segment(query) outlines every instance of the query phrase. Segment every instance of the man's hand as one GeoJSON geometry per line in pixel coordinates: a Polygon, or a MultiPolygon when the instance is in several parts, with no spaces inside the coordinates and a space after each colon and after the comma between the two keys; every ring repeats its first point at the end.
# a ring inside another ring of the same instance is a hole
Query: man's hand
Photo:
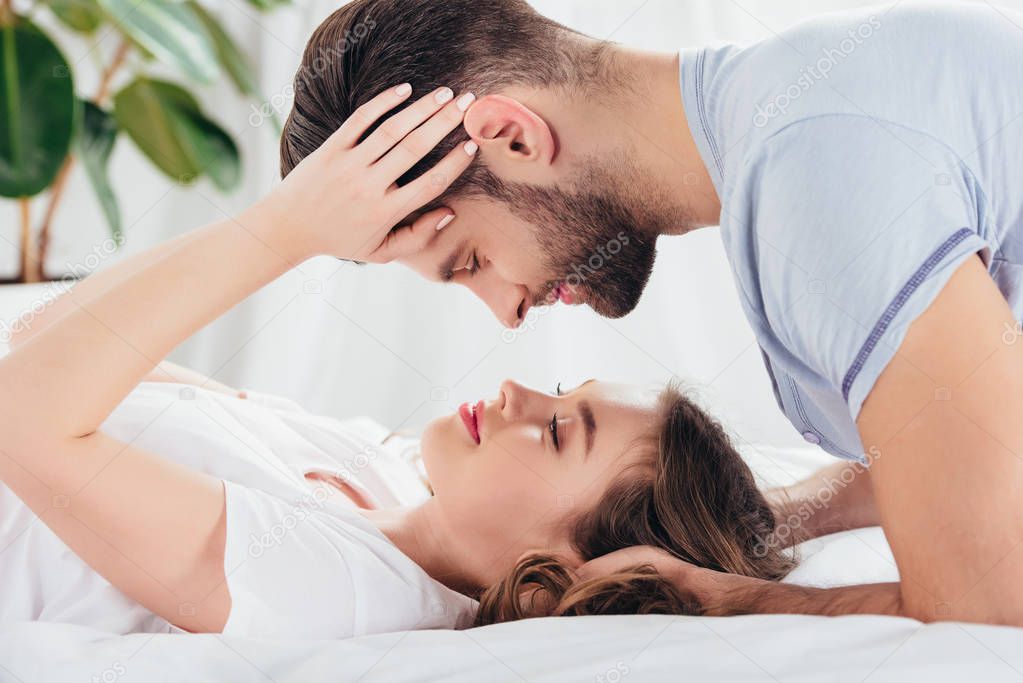
{"type": "Polygon", "coordinates": [[[692,571],[701,571],[696,567],[675,557],[666,551],[652,546],[634,546],[607,554],[585,563],[575,571],[580,580],[587,580],[608,575],[638,566],[651,566],[663,577],[680,586],[686,585],[690,580],[692,571]]]}
{"type": "Polygon", "coordinates": [[[761,613],[786,613],[822,615],[865,614],[899,615],[899,584],[871,584],[829,589],[819,589],[779,583],[701,568],[683,561],[660,549],[647,546],[638,546],[617,551],[585,563],[576,571],[581,580],[596,578],[641,565],[650,565],[663,577],[672,582],[682,595],[689,596],[699,607],[703,616],[726,616],[761,613]]]}

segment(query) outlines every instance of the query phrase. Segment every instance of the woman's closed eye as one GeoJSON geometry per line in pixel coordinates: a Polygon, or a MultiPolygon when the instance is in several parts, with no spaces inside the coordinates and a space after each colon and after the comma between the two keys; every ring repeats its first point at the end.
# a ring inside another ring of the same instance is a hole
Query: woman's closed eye
{"type": "Polygon", "coordinates": [[[552,442],[556,451],[560,451],[560,439],[558,431],[558,424],[557,413],[555,413],[552,418],[548,426],[548,430],[551,436],[552,442]]]}
{"type": "MultiPolygon", "coordinates": [[[[560,439],[558,431],[557,413],[555,412],[548,426],[548,430],[550,433],[552,442],[555,448],[555,450],[560,451],[560,439]]],[[[557,382],[554,392],[554,396],[561,396],[561,383],[557,382]]]]}

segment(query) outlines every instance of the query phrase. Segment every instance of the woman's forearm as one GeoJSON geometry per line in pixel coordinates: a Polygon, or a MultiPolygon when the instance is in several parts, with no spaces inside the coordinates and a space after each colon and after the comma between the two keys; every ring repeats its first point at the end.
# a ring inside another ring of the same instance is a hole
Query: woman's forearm
{"type": "Polygon", "coordinates": [[[0,365],[0,382],[6,389],[1,400],[6,426],[29,435],[42,431],[53,436],[81,436],[94,432],[127,393],[178,344],[231,307],[312,254],[292,245],[284,233],[257,210],[251,210],[237,219],[221,222],[194,231],[157,259],[145,252],[125,263],[126,274],[117,286],[98,292],[81,303],[73,290],[68,296],[75,307],[50,325],[48,331],[13,351],[0,365]]]}
{"type": "MultiPolygon", "coordinates": [[[[192,237],[189,233],[160,244],[140,255],[99,271],[74,284],[73,289],[60,296],[41,311],[34,311],[29,321],[15,327],[9,341],[9,348],[16,349],[44,330],[61,317],[81,306],[85,307],[98,295],[122,283],[131,274],[163,257],[192,237]],[[72,290],[75,296],[69,295],[72,290]]],[[[234,389],[200,373],[167,361],[161,361],[142,379],[153,382],[170,382],[190,384],[229,395],[241,396],[243,392],[234,389]]]]}
{"type": "Polygon", "coordinates": [[[42,331],[59,318],[89,301],[99,294],[120,283],[132,273],[172,251],[190,237],[188,233],[156,246],[142,254],[96,272],[74,284],[71,290],[58,297],[42,311],[33,311],[30,320],[25,320],[13,330],[9,341],[10,349],[17,348],[42,331]],[[69,292],[74,292],[75,296],[71,297],[69,292]]]}

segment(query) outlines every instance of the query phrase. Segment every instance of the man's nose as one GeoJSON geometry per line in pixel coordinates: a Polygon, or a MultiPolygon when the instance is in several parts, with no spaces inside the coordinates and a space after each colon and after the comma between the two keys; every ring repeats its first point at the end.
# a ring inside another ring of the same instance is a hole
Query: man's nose
{"type": "Polygon", "coordinates": [[[529,309],[531,300],[528,288],[523,285],[515,285],[494,276],[480,277],[468,283],[470,288],[491,310],[495,316],[505,327],[514,329],[520,325],[529,309]]]}

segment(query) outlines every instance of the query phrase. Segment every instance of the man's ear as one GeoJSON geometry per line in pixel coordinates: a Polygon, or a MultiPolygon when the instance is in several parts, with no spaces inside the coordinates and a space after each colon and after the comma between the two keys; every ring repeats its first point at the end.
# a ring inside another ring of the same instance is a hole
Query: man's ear
{"type": "Polygon", "coordinates": [[[519,101],[502,95],[488,95],[475,102],[465,114],[464,126],[469,135],[480,147],[480,154],[486,165],[503,178],[518,182],[535,182],[539,174],[552,164],[557,154],[557,147],[554,135],[547,121],[519,101]]]}

